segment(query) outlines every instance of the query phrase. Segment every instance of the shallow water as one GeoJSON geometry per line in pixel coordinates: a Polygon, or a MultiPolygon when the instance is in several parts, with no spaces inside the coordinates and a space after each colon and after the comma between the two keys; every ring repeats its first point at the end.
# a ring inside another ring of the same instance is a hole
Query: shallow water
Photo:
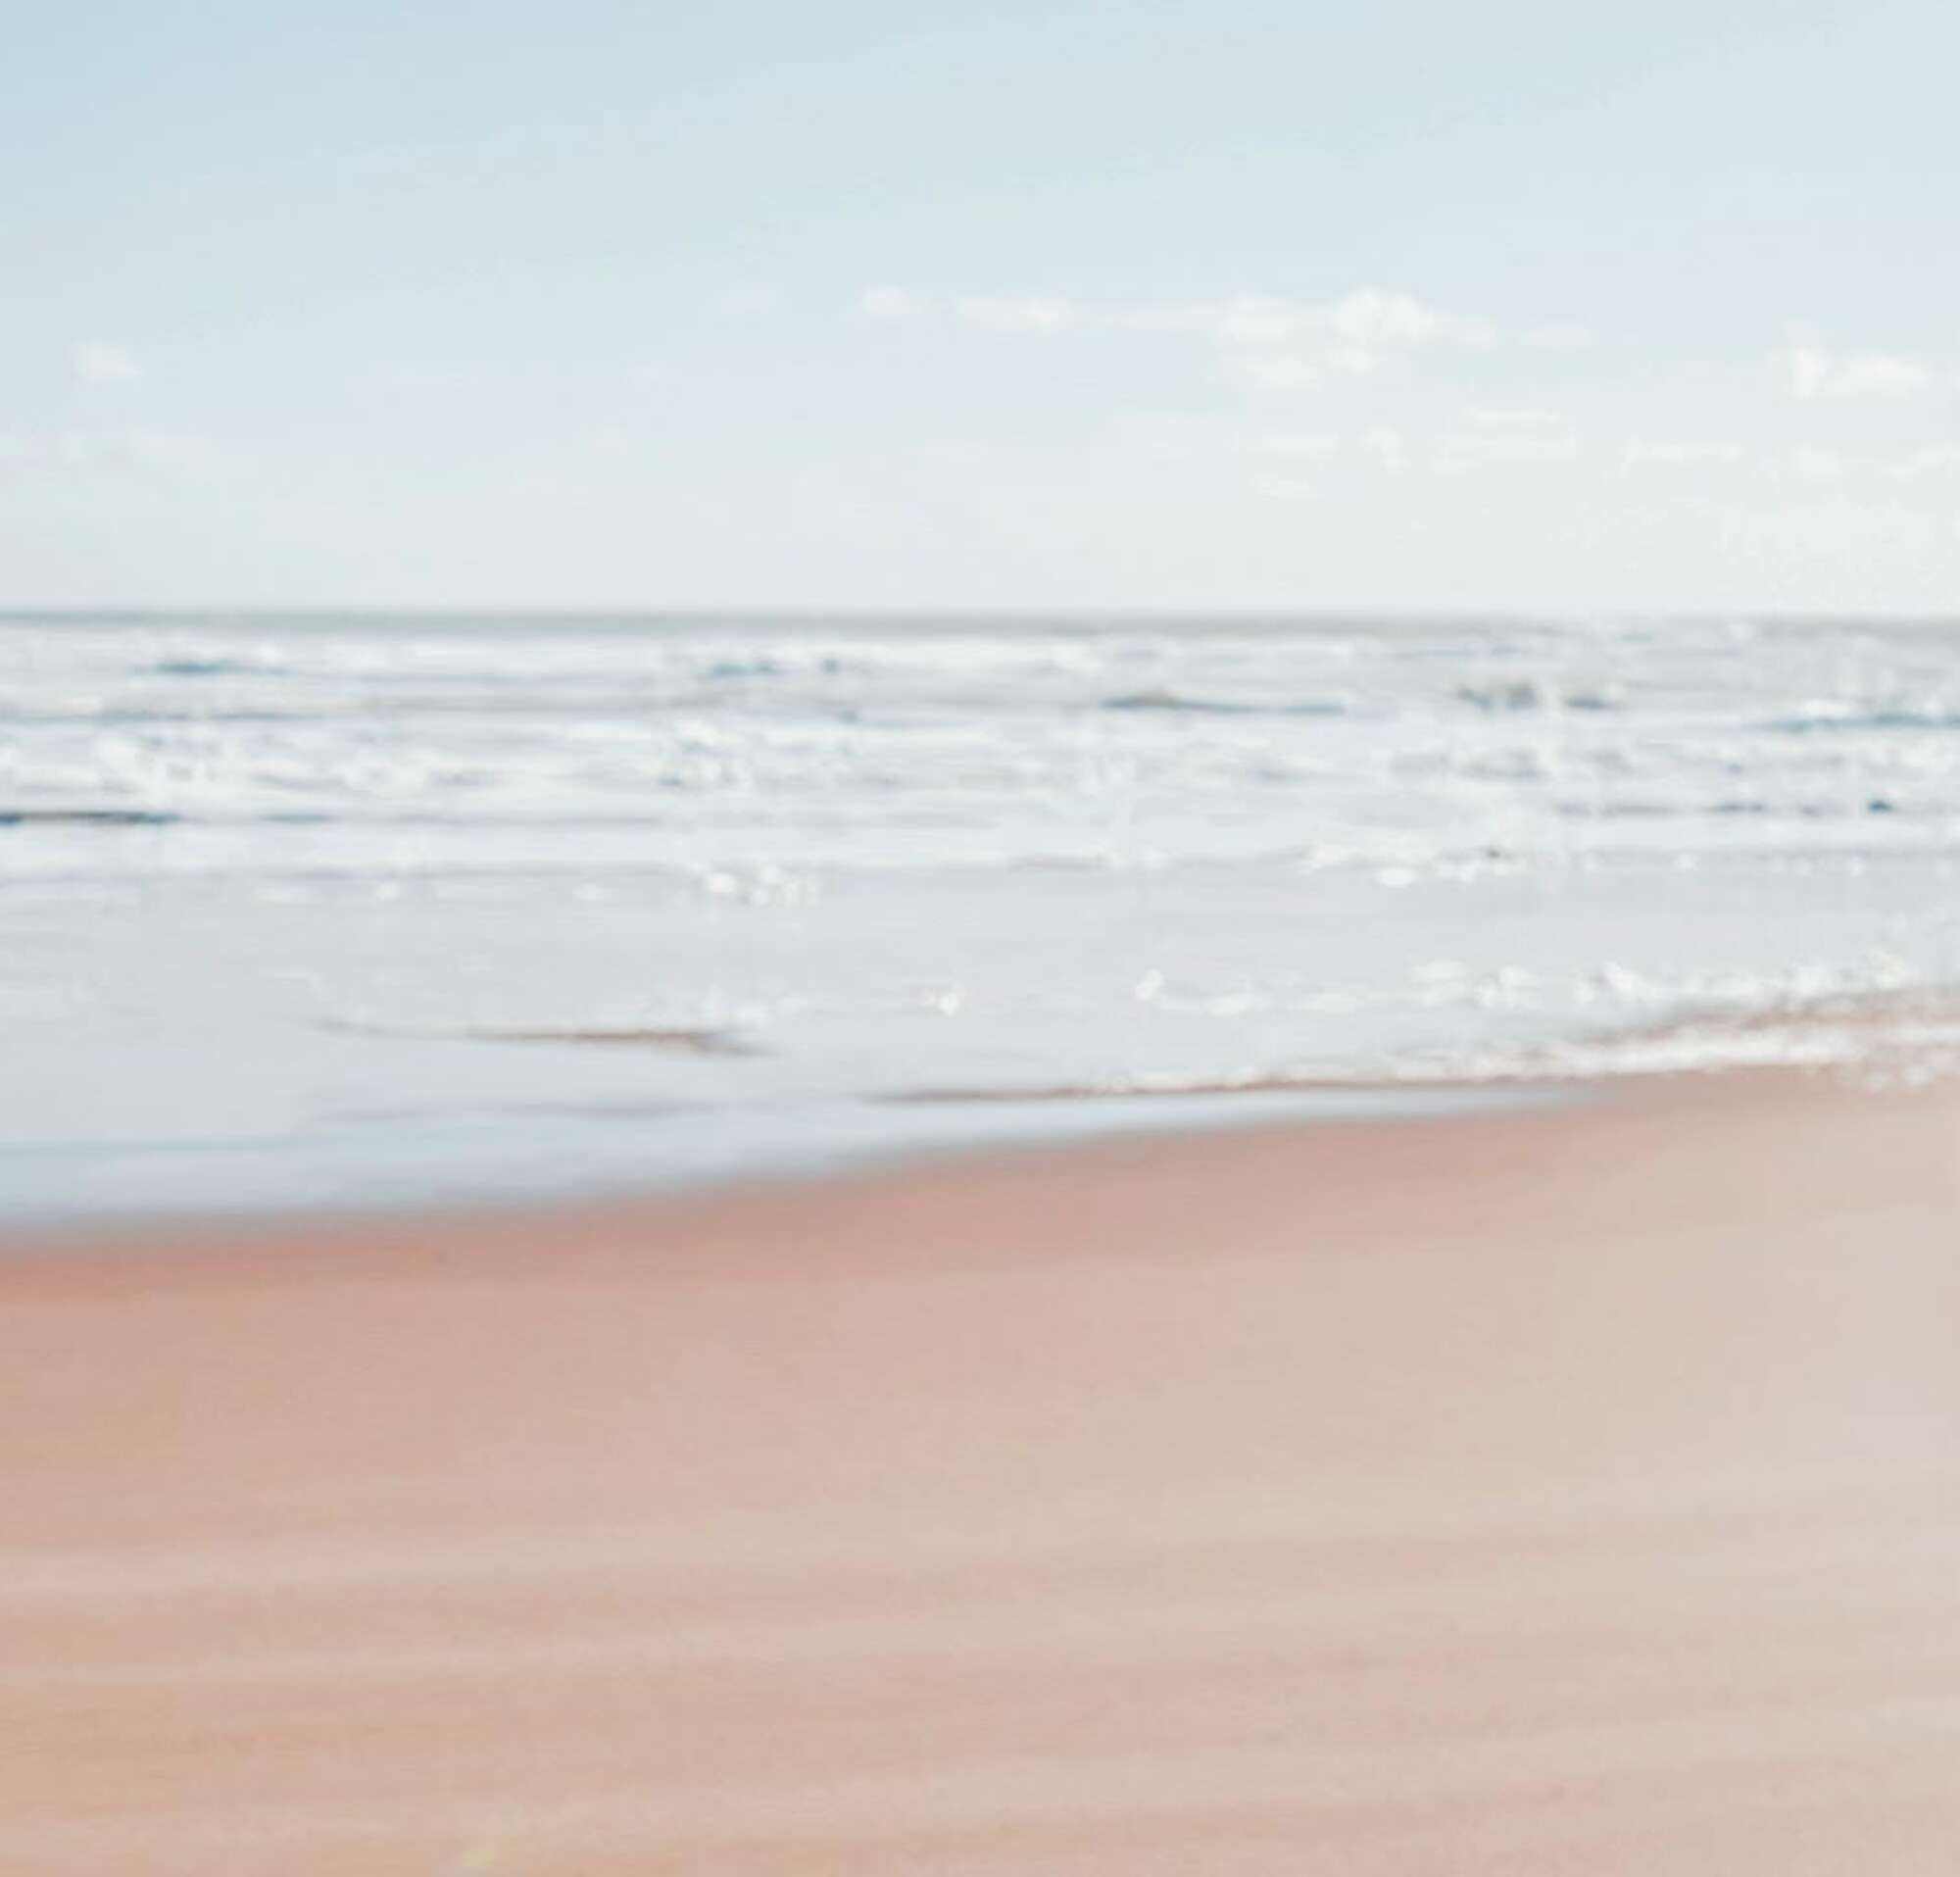
{"type": "Polygon", "coordinates": [[[1903,1003],[1960,980],[1960,626],[1845,623],[1102,620],[15,617],[0,623],[0,1201],[16,1215],[430,1200],[738,1174],[905,1146],[1191,1117],[1210,1090],[1280,1112],[1298,1083],[1477,1079],[1855,1055],[1875,1031],[1736,1020],[1876,994],[1903,1003]]]}

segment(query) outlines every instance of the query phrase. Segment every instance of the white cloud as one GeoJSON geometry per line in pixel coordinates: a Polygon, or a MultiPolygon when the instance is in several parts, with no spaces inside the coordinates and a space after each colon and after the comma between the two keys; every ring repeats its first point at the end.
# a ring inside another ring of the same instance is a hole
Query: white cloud
{"type": "Polygon", "coordinates": [[[1256,437],[1251,446],[1255,454],[1266,457],[1296,462],[1324,460],[1338,453],[1343,444],[1339,433],[1319,432],[1300,434],[1280,433],[1256,437]]]}
{"type": "Polygon", "coordinates": [[[1082,313],[1072,302],[1054,297],[1032,295],[1011,297],[984,296],[962,298],[955,302],[955,313],[963,322],[1001,332],[1047,334],[1062,331],[1081,322],[1082,313]]]}
{"type": "Polygon", "coordinates": [[[1839,452],[1812,445],[1798,447],[1771,460],[1768,466],[1773,477],[1804,483],[1832,483],[1847,479],[1858,467],[1855,460],[1839,452]]]}
{"type": "Polygon", "coordinates": [[[1536,424],[1470,427],[1447,432],[1433,443],[1430,460],[1433,468],[1443,473],[1459,473],[1494,468],[1533,467],[1571,463],[1583,455],[1583,441],[1574,429],[1536,424]]]}
{"type": "Polygon", "coordinates": [[[1766,468],[1774,480],[1809,484],[1839,484],[1855,481],[1910,484],[1960,472],[1960,444],[1932,444],[1891,454],[1858,455],[1806,444],[1769,459],[1766,468]]]}
{"type": "Polygon", "coordinates": [[[1894,480],[1909,482],[1943,474],[1960,472],[1960,444],[1937,444],[1918,447],[1885,463],[1881,472],[1894,480]]]}
{"type": "Polygon", "coordinates": [[[1223,353],[1226,374],[1256,390],[1286,393],[1309,391],[1333,380],[1370,376],[1390,358],[1433,346],[1485,346],[1494,342],[1496,334],[1487,321],[1441,311],[1409,294],[1365,287],[1327,302],[1297,302],[1266,295],[1239,295],[1213,301],[1132,308],[1118,316],[1118,322],[1134,330],[1193,332],[1207,339],[1223,353]]]}
{"type": "Polygon", "coordinates": [[[1430,450],[1430,465],[1441,473],[1461,473],[1490,468],[1522,467],[1572,462],[1582,454],[1583,443],[1570,418],[1559,412],[1534,407],[1486,407],[1465,412],[1455,427],[1435,440],[1430,450]]]}
{"type": "MultiPolygon", "coordinates": [[[[970,295],[953,299],[946,308],[959,323],[1001,333],[1051,334],[1090,322],[1090,316],[1074,302],[1057,296],[1032,295],[970,295]]],[[[882,284],[868,288],[858,297],[858,310],[860,316],[877,321],[896,322],[925,318],[940,310],[932,299],[894,285],[882,284]]]]}
{"type": "Polygon", "coordinates": [[[1369,429],[1361,440],[1361,447],[1382,469],[1390,473],[1398,473],[1406,467],[1409,460],[1408,446],[1401,432],[1393,426],[1378,425],[1369,429]]]}
{"type": "Polygon", "coordinates": [[[1222,344],[1275,342],[1288,336],[1293,311],[1288,303],[1262,296],[1245,295],[1219,301],[1139,305],[1120,310],[1115,317],[1119,324],[1131,329],[1149,332],[1196,332],[1222,344]]]}
{"type": "MultiPolygon", "coordinates": [[[[857,303],[860,317],[894,323],[943,312],[961,324],[994,333],[1043,336],[1068,332],[1129,332],[1190,335],[1215,348],[1224,375],[1256,391],[1281,394],[1309,391],[1333,380],[1369,377],[1391,361],[1430,348],[1487,348],[1499,342],[1499,332],[1487,321],[1439,309],[1408,293],[1367,286],[1326,301],[1299,301],[1256,293],[1195,301],[1095,305],[1054,294],[970,294],[940,303],[893,284],[866,288],[857,303]]],[[[1523,343],[1577,343],[1576,328],[1540,327],[1523,343]]]]}
{"type": "Polygon", "coordinates": [[[1470,345],[1487,345],[1495,337],[1490,325],[1482,321],[1441,313],[1408,295],[1365,289],[1348,295],[1323,313],[1326,323],[1346,340],[1378,348],[1420,345],[1442,342],[1470,345]]]}
{"type": "Polygon", "coordinates": [[[1813,339],[1795,334],[1789,344],[1773,355],[1773,363],[1790,395],[1799,400],[1901,397],[1927,388],[1933,381],[1933,372],[1921,363],[1893,354],[1875,352],[1841,356],[1834,354],[1813,339]]]}
{"type": "Polygon", "coordinates": [[[1863,502],[1840,497],[1761,509],[1734,508],[1715,512],[1727,547],[1749,559],[1777,562],[1838,562],[1858,568],[1867,578],[1874,567],[1925,557],[1936,544],[1940,528],[1935,517],[1896,502],[1863,502]]]}
{"type": "Polygon", "coordinates": [[[1464,413],[1462,420],[1467,425],[1484,430],[1495,430],[1513,434],[1571,430],[1571,419],[1563,413],[1537,407],[1480,407],[1464,413]]]}
{"type": "Polygon", "coordinates": [[[1145,410],[1118,413],[1109,425],[1109,441],[1126,456],[1158,461],[1196,461],[1227,455],[1243,446],[1243,432],[1230,420],[1214,415],[1145,410]]]}
{"type": "Polygon", "coordinates": [[[1251,350],[1227,356],[1224,368],[1228,376],[1252,389],[1283,394],[1310,392],[1335,379],[1363,377],[1372,373],[1380,364],[1380,356],[1364,347],[1339,346],[1309,350],[1301,347],[1251,350]]]}
{"type": "Polygon", "coordinates": [[[1124,315],[1124,322],[1145,329],[1199,331],[1223,345],[1252,347],[1298,343],[1349,345],[1374,350],[1446,342],[1484,344],[1495,336],[1487,322],[1440,311],[1405,293],[1364,287],[1329,302],[1297,302],[1264,295],[1237,295],[1220,300],[1137,308],[1124,315]]]}
{"type": "Polygon", "coordinates": [[[1931,373],[1920,364],[1891,355],[1868,354],[1847,359],[1838,369],[1834,377],[1827,381],[1832,393],[1842,396],[1893,396],[1920,390],[1931,382],[1931,373]]]}
{"type": "Polygon", "coordinates": [[[121,438],[121,450],[126,460],[142,468],[153,469],[191,480],[208,481],[220,476],[230,464],[226,453],[207,438],[188,432],[132,428],[121,438]]]}
{"type": "Polygon", "coordinates": [[[137,427],[88,428],[19,434],[0,440],[0,469],[17,477],[69,474],[136,473],[165,481],[213,484],[240,466],[230,453],[210,439],[191,432],[137,427]]]}
{"type": "Polygon", "coordinates": [[[83,341],[71,347],[70,362],[74,376],[84,382],[104,384],[132,382],[141,375],[139,367],[131,354],[123,347],[100,341],[83,341]]]}
{"type": "Polygon", "coordinates": [[[900,321],[917,317],[926,310],[925,303],[913,294],[893,285],[878,285],[865,290],[859,299],[858,310],[865,318],[883,321],[900,321]]]}
{"type": "Polygon", "coordinates": [[[1745,453],[1740,444],[1727,441],[1678,441],[1632,439],[1625,445],[1622,456],[1622,469],[1630,471],[1642,469],[1736,466],[1743,460],[1745,453]]]}
{"type": "Polygon", "coordinates": [[[1571,321],[1553,321],[1527,327],[1518,336],[1520,344],[1534,349],[1566,352],[1589,349],[1596,343],[1595,336],[1589,328],[1571,321]]]}

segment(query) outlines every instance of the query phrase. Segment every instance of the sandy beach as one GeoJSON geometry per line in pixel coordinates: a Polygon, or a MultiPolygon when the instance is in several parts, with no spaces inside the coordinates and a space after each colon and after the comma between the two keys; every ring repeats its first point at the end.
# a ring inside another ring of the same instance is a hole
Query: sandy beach
{"type": "Polygon", "coordinates": [[[1960,1101],[1773,1076],[1685,1080],[1530,1112],[1208,1135],[958,1161],[821,1185],[563,1211],[60,1247],[1,1264],[0,1871],[158,1876],[690,1873],[1505,1875],[1949,1873],[1960,1846],[1960,1101]]]}

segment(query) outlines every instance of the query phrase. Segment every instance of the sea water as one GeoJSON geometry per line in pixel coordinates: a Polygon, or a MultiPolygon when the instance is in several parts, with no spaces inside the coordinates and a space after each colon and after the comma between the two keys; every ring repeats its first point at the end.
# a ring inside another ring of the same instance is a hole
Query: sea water
{"type": "Polygon", "coordinates": [[[766,1173],[911,1147],[1253,1114],[1368,1109],[1402,1091],[1743,1062],[1835,1061],[1911,1042],[1912,1074],[1942,1067],[1953,1042],[1938,998],[1960,973],[1960,624],[1672,620],[14,616],[0,621],[0,1218],[481,1199],[766,1173]]]}

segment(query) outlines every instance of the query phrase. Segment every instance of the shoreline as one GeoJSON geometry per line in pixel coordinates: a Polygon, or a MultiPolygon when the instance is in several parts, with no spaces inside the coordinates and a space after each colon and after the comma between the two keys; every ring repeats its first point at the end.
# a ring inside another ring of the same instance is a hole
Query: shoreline
{"type": "MultiPolygon", "coordinates": [[[[162,1205],[142,1210],[65,1209],[0,1213],[0,1260],[92,1243],[170,1247],[188,1239],[287,1239],[325,1231],[365,1233],[412,1221],[436,1226],[517,1215],[546,1221],[591,1209],[719,1199],[761,1188],[808,1191],[842,1182],[898,1178],[931,1165],[984,1166],[1029,1154],[1092,1152],[1104,1143],[1337,1124],[1395,1125],[1440,1116],[1647,1098],[1653,1091],[1733,1082],[1821,1081],[1849,1093],[1960,1085],[1960,989],[1920,987],[1913,990],[1821,995],[1794,1004],[1684,1010],[1647,1025],[1583,1031],[1499,1057],[1479,1069],[1417,1062],[1396,1075],[1259,1075],[1244,1079],[903,1089],[843,1103],[845,1114],[964,1115],[965,1125],[891,1133],[829,1121],[762,1144],[755,1165],[627,1179],[596,1176],[463,1199],[453,1178],[368,1200],[332,1196],[222,1206],[162,1205]]],[[[124,1153],[157,1152],[158,1143],[128,1142],[124,1153]]]]}
{"type": "MultiPolygon", "coordinates": [[[[1516,1079],[1459,1081],[1255,1083],[1190,1090],[1112,1090],[1081,1095],[1066,1106],[1101,1111],[1058,1128],[1044,1098],[977,1098],[971,1105],[978,1114],[1020,1102],[1030,1111],[1016,1126],[887,1139],[811,1156],[765,1157],[752,1169],[623,1185],[613,1182],[462,1201],[446,1195],[372,1201],[331,1200],[221,1210],[166,1209],[143,1213],[72,1212],[0,1219],[0,1270],[49,1260],[202,1257],[215,1249],[256,1256],[333,1242],[355,1249],[377,1236],[428,1231],[505,1237],[582,1228],[593,1217],[664,1228],[669,1216],[779,1198],[799,1201],[925,1179],[977,1176],[1060,1158],[1067,1161],[1233,1136],[1316,1133],[1323,1128],[1400,1128],[1414,1123],[1530,1112],[1615,1099],[1616,1078],[1516,1079]]],[[[892,1097],[868,1106],[911,1107],[911,1097],[892,1097]]]]}
{"type": "Polygon", "coordinates": [[[1950,1770],[1960,1744],[1960,1381],[1949,1354],[1960,1277],[1960,1094],[1849,1092],[1826,1078],[1738,1074],[1612,1087],[1606,1100],[1434,1117],[1144,1135],[957,1157],[822,1180],[503,1213],[238,1227],[199,1247],[107,1232],[0,1264],[0,1445],[10,1488],[1,1563],[0,1864],[24,1877],[116,1869],[187,1877],[228,1859],[331,1877],[432,1871],[1113,1872],[1831,1872],[1944,1869],[1960,1817],[1950,1770]]]}

